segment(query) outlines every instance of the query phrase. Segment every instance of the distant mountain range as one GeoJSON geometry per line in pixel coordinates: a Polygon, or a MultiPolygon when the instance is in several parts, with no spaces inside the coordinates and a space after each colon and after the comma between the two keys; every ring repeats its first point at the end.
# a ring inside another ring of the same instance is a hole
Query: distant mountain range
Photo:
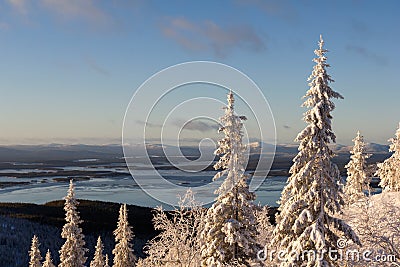
{"type": "Polygon", "coordinates": [[[23,162],[37,162],[53,160],[58,161],[64,161],[84,159],[106,159],[108,160],[122,157],[122,149],[120,145],[72,145],[50,144],[48,145],[24,145],[4,146],[0,146],[0,161],[3,162],[7,161],[12,162],[18,161],[23,162]]]}
{"type": "MultiPolygon", "coordinates": [[[[298,153],[298,144],[277,144],[276,147],[276,152],[275,150],[276,155],[282,155],[287,154],[294,155],[298,153]]],[[[384,154],[388,153],[389,145],[384,145],[373,143],[368,143],[366,147],[367,152],[373,154],[380,154],[384,153],[384,154]]],[[[262,146],[265,150],[272,149],[273,146],[271,144],[259,142],[254,142],[249,144],[251,153],[258,153],[262,150],[260,149],[262,146]]],[[[337,154],[349,154],[353,146],[347,146],[339,144],[332,144],[331,149],[337,154]]]]}
{"type": "MultiPolygon", "coordinates": [[[[70,161],[86,159],[95,159],[111,161],[123,159],[123,151],[121,145],[117,144],[105,145],[91,145],[79,144],[75,145],[53,144],[46,145],[22,145],[0,146],[0,162],[26,162],[57,161],[70,161]]],[[[200,154],[199,148],[192,146],[183,146],[179,148],[175,147],[158,144],[146,144],[146,150],[143,149],[143,144],[131,145],[131,151],[134,156],[143,156],[138,151],[146,151],[151,156],[164,156],[164,149],[172,153],[172,155],[179,155],[178,151],[187,157],[198,157],[200,154]]],[[[275,153],[276,157],[293,158],[298,152],[298,144],[277,144],[275,153]]],[[[388,146],[374,143],[371,143],[366,146],[368,152],[379,158],[387,157],[389,155],[388,146]]],[[[272,151],[273,146],[271,144],[259,142],[254,142],[249,144],[251,154],[259,154],[262,148],[268,152],[272,151]]],[[[333,144],[332,149],[337,155],[343,157],[348,157],[352,147],[338,144],[333,144]]],[[[213,153],[214,147],[202,147],[202,153],[213,153]]]]}

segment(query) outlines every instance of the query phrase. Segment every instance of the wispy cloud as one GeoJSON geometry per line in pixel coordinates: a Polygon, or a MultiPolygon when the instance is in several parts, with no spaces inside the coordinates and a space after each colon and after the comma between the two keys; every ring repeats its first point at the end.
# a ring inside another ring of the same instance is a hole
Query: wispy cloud
{"type": "Polygon", "coordinates": [[[28,12],[28,0],[6,0],[11,6],[14,10],[23,15],[26,15],[28,12]]]}
{"type": "Polygon", "coordinates": [[[144,125],[147,127],[159,127],[159,128],[163,126],[158,124],[142,121],[144,120],[136,120],[135,122],[137,123],[135,124],[144,125]]]}
{"type": "Polygon", "coordinates": [[[214,52],[217,57],[225,57],[232,49],[240,48],[255,52],[266,50],[266,45],[263,39],[257,34],[253,28],[247,25],[240,25],[222,26],[210,20],[206,20],[199,23],[196,23],[185,18],[179,17],[181,18],[169,18],[162,23],[161,30],[165,36],[173,40],[187,50],[196,51],[201,51],[210,50],[214,52]]]}
{"type": "Polygon", "coordinates": [[[93,58],[89,57],[85,57],[85,63],[94,71],[99,74],[104,75],[110,75],[110,72],[104,68],[99,65],[93,58]]]}
{"type": "Polygon", "coordinates": [[[204,120],[198,119],[185,122],[186,121],[178,119],[173,121],[172,120],[172,124],[177,127],[187,130],[193,131],[206,132],[211,131],[216,132],[220,126],[219,125],[218,123],[210,120],[204,120]]]}
{"type": "Polygon", "coordinates": [[[25,0],[6,0],[13,10],[26,17],[30,17],[37,9],[45,9],[50,15],[54,15],[58,19],[62,19],[68,21],[83,20],[92,25],[96,26],[109,26],[114,23],[113,19],[100,5],[100,1],[88,0],[39,0],[35,1],[25,0]]]}
{"type": "Polygon", "coordinates": [[[283,0],[267,0],[269,1],[261,0],[237,0],[236,2],[242,6],[248,6],[253,7],[263,12],[268,15],[277,17],[292,23],[299,19],[298,13],[294,7],[289,1],[283,0]]]}
{"type": "Polygon", "coordinates": [[[84,19],[90,22],[100,24],[106,24],[110,22],[110,16],[96,5],[96,2],[92,0],[41,0],[41,4],[48,9],[57,15],[65,19],[75,19],[77,18],[84,19]]]}
{"type": "Polygon", "coordinates": [[[386,58],[375,53],[371,51],[364,47],[353,45],[347,45],[346,48],[349,51],[360,55],[367,59],[368,59],[374,62],[379,65],[387,65],[387,63],[388,63],[386,58]]]}

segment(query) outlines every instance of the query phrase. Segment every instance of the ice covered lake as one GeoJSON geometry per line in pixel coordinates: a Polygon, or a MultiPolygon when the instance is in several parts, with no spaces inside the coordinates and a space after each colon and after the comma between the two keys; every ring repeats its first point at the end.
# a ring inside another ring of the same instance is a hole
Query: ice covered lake
{"type": "MultiPolygon", "coordinates": [[[[121,168],[100,167],[96,167],[95,171],[111,171],[114,173],[118,172],[123,174],[116,177],[112,175],[109,177],[91,178],[90,180],[79,180],[75,182],[76,186],[76,194],[77,198],[83,199],[132,204],[140,206],[153,207],[163,204],[146,194],[135,182],[131,175],[121,168]]],[[[17,202],[43,204],[50,201],[62,199],[66,194],[68,187],[68,182],[57,182],[52,179],[57,178],[68,178],[66,177],[50,177],[19,178],[2,176],[2,173],[37,173],[39,170],[31,169],[22,169],[18,170],[4,170],[0,171],[0,182],[27,182],[30,184],[18,185],[0,189],[0,202],[17,202]]],[[[276,202],[279,198],[288,177],[280,176],[266,178],[262,185],[256,191],[257,198],[255,203],[266,204],[272,206],[277,206],[276,202]]],[[[186,175],[179,171],[175,170],[159,170],[160,174],[168,180],[175,184],[187,187],[206,185],[216,173],[212,171],[204,171],[186,175]]],[[[149,173],[145,187],[155,189],[163,187],[159,183],[159,179],[150,175],[151,171],[143,170],[137,171],[142,175],[149,173]]],[[[63,169],[67,171],[93,171],[94,167],[64,167],[63,169]]],[[[167,192],[169,198],[176,199],[178,195],[177,191],[172,190],[167,192]]],[[[216,196],[209,191],[205,191],[201,193],[206,195],[212,198],[216,196]]]]}
{"type": "MultiPolygon", "coordinates": [[[[135,172],[146,179],[146,183],[143,187],[138,186],[126,168],[125,164],[109,164],[106,166],[70,166],[45,169],[26,167],[15,169],[4,169],[0,170],[0,183],[8,183],[23,182],[24,184],[11,186],[0,189],[0,202],[17,202],[43,204],[50,201],[63,199],[68,189],[68,179],[72,177],[68,175],[61,176],[57,176],[66,172],[78,172],[77,177],[84,178],[86,174],[94,173],[99,174],[104,171],[103,175],[94,176],[95,178],[78,179],[75,181],[77,198],[81,199],[96,200],[110,202],[125,203],[139,206],[154,207],[161,205],[167,206],[150,196],[141,189],[164,190],[165,197],[173,201],[177,199],[179,192],[175,190],[165,190],[164,185],[160,183],[159,177],[154,177],[151,171],[145,166],[140,165],[135,166],[136,170],[135,172]],[[41,173],[49,175],[41,177],[41,173]]],[[[192,173],[183,172],[175,169],[157,170],[166,180],[182,187],[186,188],[202,186],[210,182],[216,171],[204,171],[192,173]]],[[[268,176],[255,192],[257,197],[255,202],[263,205],[276,206],[282,190],[286,184],[287,176],[268,176]]],[[[204,190],[200,193],[210,199],[216,198],[212,190],[204,190]]],[[[376,193],[381,192],[377,188],[376,193]]]]}

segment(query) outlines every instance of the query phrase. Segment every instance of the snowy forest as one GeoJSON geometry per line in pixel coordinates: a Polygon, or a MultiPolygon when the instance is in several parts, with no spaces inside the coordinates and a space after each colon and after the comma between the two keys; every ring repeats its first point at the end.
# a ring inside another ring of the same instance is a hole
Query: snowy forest
{"type": "Polygon", "coordinates": [[[308,81],[310,89],[305,93],[303,106],[307,109],[303,118],[306,126],[294,140],[299,143],[297,156],[293,159],[286,185],[280,196],[278,212],[273,221],[269,216],[269,207],[255,204],[255,193],[249,190],[248,182],[249,176],[245,174],[245,154],[246,146],[243,142],[243,126],[247,117],[235,114],[235,97],[232,91],[227,95],[227,104],[224,108],[224,115],[220,118],[222,138],[215,153],[219,158],[214,167],[218,172],[213,179],[224,179],[216,193],[215,203],[209,208],[204,208],[196,200],[196,196],[189,190],[180,199],[180,206],[168,213],[160,206],[153,215],[153,227],[159,233],[144,246],[144,257],[140,257],[134,249],[135,235],[142,229],[134,229],[129,225],[127,205],[121,205],[114,233],[115,244],[110,255],[104,253],[104,247],[113,245],[105,243],[99,235],[95,245],[93,255],[89,255],[79,211],[79,202],[75,196],[74,183],[71,179],[64,206],[65,222],[61,232],[63,243],[59,249],[59,262],[54,261],[50,251],[36,235],[32,236],[29,258],[29,267],[104,267],[108,266],[121,267],[144,266],[148,267],[169,266],[191,267],[258,266],[400,266],[400,125],[390,142],[390,157],[373,168],[367,163],[370,156],[366,151],[364,138],[360,132],[356,132],[350,159],[346,166],[347,180],[343,181],[338,168],[332,161],[335,156],[330,146],[335,142],[336,137],[332,127],[332,111],[336,108],[333,99],[343,99],[342,95],[331,88],[332,79],[328,72],[327,54],[322,36],[315,51],[314,66],[308,81]],[[375,195],[369,184],[372,176],[379,176],[382,193],[375,195]]]}

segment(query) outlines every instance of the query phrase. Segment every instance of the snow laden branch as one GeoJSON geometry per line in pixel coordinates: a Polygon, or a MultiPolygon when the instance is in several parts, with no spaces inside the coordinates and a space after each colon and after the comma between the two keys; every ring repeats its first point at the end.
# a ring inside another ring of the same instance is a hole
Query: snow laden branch
{"type": "Polygon", "coordinates": [[[284,260],[279,262],[279,266],[337,266],[338,263],[333,261],[324,254],[329,248],[335,249],[339,238],[344,236],[360,245],[359,240],[354,232],[346,223],[335,216],[341,209],[343,202],[341,180],[338,168],[331,160],[334,155],[328,144],[336,140],[331,124],[332,117],[331,112],[336,108],[331,98],[343,98],[340,94],[332,90],[330,84],[333,80],[326,71],[329,66],[325,55],[327,51],[324,47],[324,42],[321,35],[318,47],[314,52],[317,57],[313,59],[315,65],[309,79],[309,89],[304,96],[305,100],[303,106],[308,108],[303,118],[307,125],[305,129],[299,133],[295,141],[300,142],[298,155],[294,158],[287,184],[281,195],[279,209],[280,213],[277,217],[277,224],[273,234],[272,246],[286,252],[284,260]],[[300,255],[305,251],[314,251],[317,257],[310,257],[304,261],[289,255],[300,255]]]}
{"type": "Polygon", "coordinates": [[[244,173],[245,169],[245,159],[244,155],[246,147],[242,142],[243,135],[242,130],[243,125],[242,121],[246,119],[245,117],[236,115],[234,111],[234,97],[232,92],[229,92],[227,99],[228,105],[224,107],[225,113],[220,119],[222,127],[218,130],[224,134],[224,138],[218,142],[219,147],[214,153],[220,156],[219,161],[213,166],[216,170],[220,169],[221,171],[215,175],[214,180],[225,176],[225,179],[219,188],[215,193],[218,194],[216,201],[208,210],[204,220],[204,225],[200,236],[202,241],[201,254],[202,252],[202,266],[224,266],[236,264],[245,264],[251,259],[255,259],[258,248],[256,240],[256,220],[254,214],[254,206],[253,202],[255,198],[254,193],[249,192],[249,188],[247,184],[247,177],[244,173]]]}

